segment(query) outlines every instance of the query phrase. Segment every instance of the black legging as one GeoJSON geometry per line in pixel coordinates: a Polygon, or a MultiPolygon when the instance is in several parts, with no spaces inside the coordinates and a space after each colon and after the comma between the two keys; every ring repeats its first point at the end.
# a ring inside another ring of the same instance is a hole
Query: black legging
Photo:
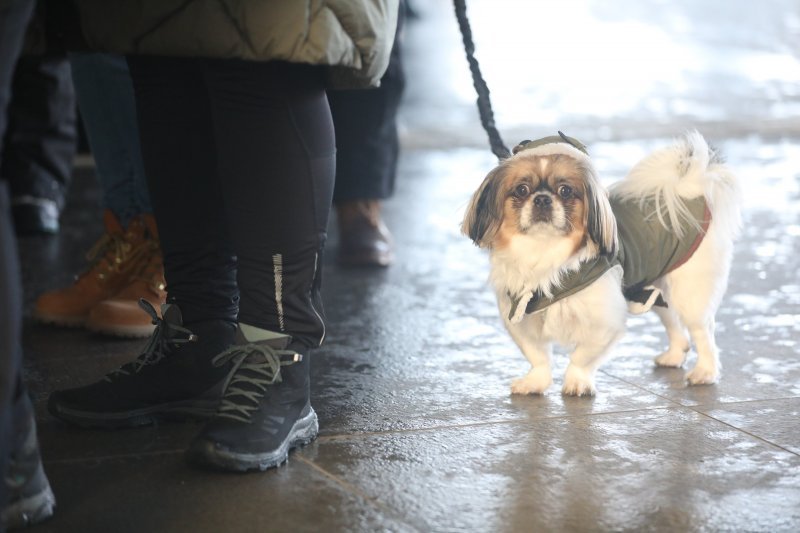
{"type": "Polygon", "coordinates": [[[169,302],[179,304],[185,323],[214,319],[237,321],[276,331],[281,331],[310,346],[319,344],[325,334],[320,297],[320,270],[335,173],[335,149],[334,132],[320,68],[279,62],[260,63],[235,60],[174,58],[131,56],[128,60],[134,84],[144,164],[165,259],[165,270],[169,302]]]}

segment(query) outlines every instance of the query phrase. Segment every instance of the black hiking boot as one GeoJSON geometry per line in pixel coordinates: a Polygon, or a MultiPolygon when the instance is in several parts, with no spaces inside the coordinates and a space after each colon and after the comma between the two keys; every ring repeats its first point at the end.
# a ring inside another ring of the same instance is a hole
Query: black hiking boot
{"type": "Polygon", "coordinates": [[[217,409],[231,364],[211,365],[212,358],[229,347],[233,342],[236,330],[235,324],[222,320],[201,321],[183,328],[181,313],[176,305],[162,305],[163,319],[159,318],[151,304],[142,298],[139,305],[150,314],[156,327],[144,351],[138,358],[107,374],[102,380],[84,387],[55,392],[49,397],[48,410],[58,419],[83,427],[103,427],[107,428],[130,427],[149,424],[160,418],[185,419],[211,417],[217,409]]]}
{"type": "Polygon", "coordinates": [[[36,426],[33,407],[27,393],[23,391],[17,401],[12,415],[13,433],[11,451],[6,471],[2,479],[9,497],[7,504],[0,512],[0,531],[15,529],[38,523],[52,516],[55,505],[55,499],[42,465],[38,444],[36,426]]]}
{"type": "Polygon", "coordinates": [[[287,461],[289,450],[305,445],[316,438],[318,431],[318,421],[309,399],[309,358],[298,353],[289,343],[291,337],[241,324],[235,345],[215,358],[215,364],[222,365],[233,364],[232,373],[218,411],[191,444],[187,452],[187,459],[195,464],[233,471],[265,470],[287,461]]]}

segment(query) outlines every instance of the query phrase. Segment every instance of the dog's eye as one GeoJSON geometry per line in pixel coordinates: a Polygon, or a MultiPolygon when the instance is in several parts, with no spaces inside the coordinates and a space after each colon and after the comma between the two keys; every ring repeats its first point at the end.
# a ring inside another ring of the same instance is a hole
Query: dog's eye
{"type": "Polygon", "coordinates": [[[573,193],[573,190],[570,186],[566,185],[561,185],[558,189],[558,193],[562,198],[567,199],[571,197],[573,193]]]}
{"type": "Polygon", "coordinates": [[[520,198],[525,198],[530,195],[530,187],[526,184],[519,184],[515,189],[513,193],[515,197],[520,198]]]}

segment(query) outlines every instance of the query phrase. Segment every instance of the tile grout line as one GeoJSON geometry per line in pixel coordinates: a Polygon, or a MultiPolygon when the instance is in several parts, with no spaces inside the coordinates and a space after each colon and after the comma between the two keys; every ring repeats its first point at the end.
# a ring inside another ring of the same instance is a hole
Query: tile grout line
{"type": "Polygon", "coordinates": [[[363,499],[376,507],[380,510],[407,525],[416,528],[400,517],[397,513],[378,498],[370,496],[359,488],[317,464],[312,460],[302,456],[302,454],[296,454],[294,459],[305,464],[314,470],[319,474],[329,479],[338,485],[344,490],[358,497],[363,499]]]}
{"type": "Polygon", "coordinates": [[[137,458],[144,458],[150,456],[172,455],[183,454],[186,449],[179,449],[157,450],[146,452],[128,453],[105,455],[92,457],[76,458],[48,459],[43,457],[43,463],[46,465],[67,465],[85,463],[99,462],[113,460],[137,458]]]}
{"type": "Polygon", "coordinates": [[[751,437],[755,439],[771,446],[777,448],[797,457],[800,457],[800,453],[788,449],[763,437],[754,434],[742,428],[737,427],[725,421],[693,408],[694,407],[688,407],[694,412],[702,416],[715,421],[751,437]]]}
{"type": "Polygon", "coordinates": [[[711,404],[705,403],[699,403],[694,407],[705,407],[709,408],[714,407],[719,407],[739,405],[753,403],[776,401],[790,400],[795,399],[800,399],[800,396],[795,395],[793,396],[786,396],[771,398],[755,399],[741,400],[711,404]]]}
{"type": "MultiPolygon", "coordinates": [[[[465,429],[496,425],[506,425],[524,422],[523,418],[522,419],[498,420],[446,426],[440,426],[421,428],[413,428],[381,432],[377,431],[357,433],[349,433],[333,435],[321,435],[315,440],[320,443],[333,442],[341,440],[387,436],[398,434],[428,433],[435,431],[465,429]]],[[[181,454],[186,450],[181,449],[171,449],[103,455],[88,457],[52,459],[43,461],[47,464],[72,464],[96,462],[111,460],[126,459],[160,455],[181,454]]],[[[537,418],[536,421],[566,420],[591,416],[600,416],[640,412],[648,412],[673,408],[673,406],[657,406],[645,408],[616,410],[603,412],[553,416],[537,418]]],[[[296,457],[301,460],[308,461],[300,457],[296,457]]]]}
{"type": "MultiPolygon", "coordinates": [[[[796,395],[789,396],[783,396],[772,398],[753,399],[743,400],[739,400],[728,402],[714,403],[716,404],[700,403],[696,404],[697,407],[704,406],[719,406],[736,405],[750,403],[770,401],[776,401],[796,399],[800,399],[800,396],[796,395]]],[[[600,372],[607,376],[611,377],[632,386],[675,404],[684,407],[692,407],[691,405],[687,405],[669,397],[650,390],[634,382],[626,380],[627,379],[600,370],[600,372]]],[[[692,386],[687,386],[688,388],[692,386]]]]}
{"type": "MultiPolygon", "coordinates": [[[[421,433],[444,430],[452,430],[465,429],[495,425],[505,425],[524,422],[527,420],[520,418],[518,419],[508,419],[487,421],[453,425],[446,425],[430,427],[414,428],[383,431],[372,431],[357,433],[348,433],[333,435],[320,435],[316,441],[321,442],[350,439],[351,438],[387,436],[394,434],[400,434],[421,433]]],[[[545,421],[580,418],[590,416],[600,416],[639,412],[647,412],[656,410],[673,408],[673,406],[657,406],[653,407],[624,409],[599,412],[590,412],[579,414],[574,414],[551,416],[545,416],[533,419],[535,421],[545,421]]]]}
{"type": "Polygon", "coordinates": [[[618,380],[642,391],[646,392],[655,396],[670,403],[683,407],[686,407],[678,401],[648,389],[636,383],[627,380],[621,377],[611,374],[606,371],[600,370],[600,372],[607,376],[618,380]]]}
{"type": "MultiPolygon", "coordinates": [[[[752,399],[731,401],[729,402],[720,402],[712,404],[704,403],[699,403],[694,406],[696,407],[707,406],[705,407],[736,405],[751,403],[773,401],[780,401],[785,400],[800,399],[800,395],[791,395],[789,396],[782,396],[771,398],[752,399]]],[[[636,383],[615,375],[609,373],[605,371],[600,370],[601,373],[630,385],[668,401],[684,407],[694,407],[692,406],[683,404],[678,401],[671,398],[650,390],[636,383]]]]}
{"type": "MultiPolygon", "coordinates": [[[[721,408],[728,406],[764,402],[798,399],[800,396],[792,396],[773,398],[745,400],[715,404],[701,403],[694,405],[687,405],[620,377],[601,372],[607,375],[668,402],[671,405],[573,414],[546,416],[534,419],[534,421],[566,420],[591,416],[600,416],[671,409],[678,407],[687,409],[728,426],[747,435],[795,455],[800,454],[722,420],[705,413],[700,409],[721,408]]],[[[495,420],[461,424],[382,431],[372,431],[357,433],[348,433],[329,435],[320,435],[317,440],[321,443],[341,440],[387,436],[398,434],[426,433],[434,431],[467,429],[495,425],[505,425],[524,422],[523,418],[495,420]]],[[[73,464],[158,455],[166,455],[183,453],[184,449],[171,449],[95,456],[82,458],[69,458],[46,460],[50,464],[73,464]]]]}
{"type": "MultiPolygon", "coordinates": [[[[513,419],[509,420],[497,420],[445,426],[440,426],[383,431],[376,431],[357,433],[349,433],[330,435],[321,435],[315,440],[320,443],[357,438],[368,438],[401,434],[424,433],[443,430],[454,430],[495,425],[504,425],[523,422],[523,419],[513,419]]],[[[171,449],[103,455],[88,457],[53,459],[43,461],[48,464],[73,464],[161,455],[179,454],[185,452],[183,448],[178,449],[171,449]]],[[[661,409],[672,408],[668,406],[658,406],[639,409],[627,409],[594,413],[587,413],[571,415],[561,415],[537,418],[536,420],[546,421],[553,420],[578,418],[588,416],[595,416],[651,411],[661,409]]]]}
{"type": "Polygon", "coordinates": [[[637,384],[602,371],[601,372],[616,379],[657,396],[673,403],[680,407],[688,409],[702,416],[720,423],[764,443],[796,456],[800,457],[800,453],[795,452],[784,447],[765,438],[754,434],[742,428],[737,427],[729,423],[701,411],[700,408],[709,408],[715,405],[719,406],[736,405],[759,402],[770,401],[775,401],[799,398],[798,396],[793,396],[769,399],[747,400],[717,404],[708,404],[686,405],[660,394],[648,390],[637,384]]]}

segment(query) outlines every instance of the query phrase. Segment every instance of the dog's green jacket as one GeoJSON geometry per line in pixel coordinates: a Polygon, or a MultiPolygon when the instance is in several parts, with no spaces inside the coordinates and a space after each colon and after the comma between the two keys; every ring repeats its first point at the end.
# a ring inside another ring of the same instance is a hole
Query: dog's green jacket
{"type": "MultiPolygon", "coordinates": [[[[567,273],[551,297],[547,297],[538,290],[533,292],[529,299],[527,293],[520,295],[509,295],[512,301],[509,321],[517,314],[519,305],[526,301],[525,314],[535,313],[543,310],[552,304],[584,289],[613,267],[619,264],[623,270],[622,291],[628,301],[642,303],[647,302],[652,292],[647,287],[656,280],[687,261],[698,247],[707,230],[711,216],[703,196],[683,201],[693,218],[682,222],[683,236],[679,238],[674,231],[667,229],[658,217],[654,201],[622,201],[611,197],[610,202],[617,223],[619,246],[615,255],[602,255],[593,260],[581,263],[579,269],[567,273]]],[[[656,305],[667,305],[660,297],[656,305]]]]}

